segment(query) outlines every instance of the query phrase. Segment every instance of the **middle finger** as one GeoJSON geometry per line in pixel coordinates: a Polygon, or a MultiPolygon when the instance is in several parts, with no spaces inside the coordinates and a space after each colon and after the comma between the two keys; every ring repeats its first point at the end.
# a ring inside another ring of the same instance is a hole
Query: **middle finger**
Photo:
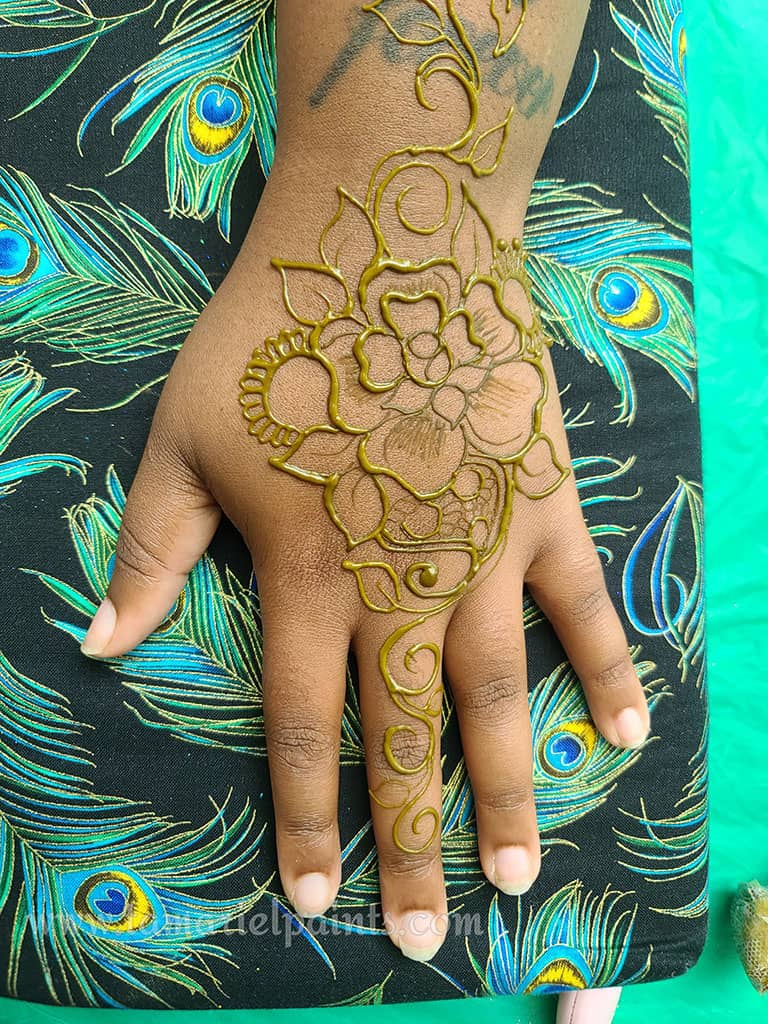
{"type": "Polygon", "coordinates": [[[372,816],[377,849],[384,923],[393,941],[408,958],[430,960],[442,944],[447,928],[447,905],[441,858],[441,791],[440,736],[442,697],[442,626],[435,620],[394,623],[390,617],[370,616],[360,628],[354,640],[360,680],[360,698],[372,816]]]}

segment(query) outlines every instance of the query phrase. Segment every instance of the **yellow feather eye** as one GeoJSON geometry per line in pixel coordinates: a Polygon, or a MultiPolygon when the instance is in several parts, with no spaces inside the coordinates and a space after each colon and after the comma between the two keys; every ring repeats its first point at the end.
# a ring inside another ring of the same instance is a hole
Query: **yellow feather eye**
{"type": "Polygon", "coordinates": [[[249,93],[236,82],[219,76],[210,76],[195,86],[188,98],[185,121],[185,130],[190,145],[204,162],[218,160],[227,155],[236,147],[244,131],[249,128],[253,120],[253,106],[249,93]]]}
{"type": "Polygon", "coordinates": [[[533,994],[545,989],[549,991],[557,991],[563,989],[586,989],[587,985],[586,979],[571,961],[565,958],[559,958],[546,965],[533,979],[526,987],[524,994],[533,994]]]}
{"type": "Polygon", "coordinates": [[[612,266],[600,270],[593,278],[590,289],[590,295],[593,307],[599,318],[611,326],[628,331],[640,331],[653,329],[660,325],[664,314],[660,299],[655,289],[637,272],[621,266],[612,266]]]}
{"type": "Polygon", "coordinates": [[[538,753],[540,762],[551,775],[561,778],[566,778],[572,776],[581,770],[593,751],[597,740],[597,731],[593,723],[586,719],[578,719],[558,725],[543,735],[538,744],[538,753]]]}
{"type": "Polygon", "coordinates": [[[37,245],[28,235],[5,223],[0,221],[0,286],[14,286],[22,284],[29,280],[37,268],[39,261],[39,251],[37,245]]]}
{"type": "Polygon", "coordinates": [[[74,909],[83,922],[100,930],[120,934],[142,930],[153,924],[157,917],[155,907],[134,877],[124,871],[110,870],[95,873],[80,884],[74,896],[74,909]]]}

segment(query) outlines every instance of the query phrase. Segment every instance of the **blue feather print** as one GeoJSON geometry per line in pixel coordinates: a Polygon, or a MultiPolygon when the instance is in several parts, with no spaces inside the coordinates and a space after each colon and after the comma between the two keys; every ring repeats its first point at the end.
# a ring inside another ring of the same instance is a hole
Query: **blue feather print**
{"type": "Polygon", "coordinates": [[[638,632],[646,636],[661,636],[679,654],[682,683],[692,676],[700,688],[705,668],[704,655],[705,645],[703,539],[703,501],[701,485],[679,477],[676,489],[640,534],[626,561],[623,574],[623,596],[629,621],[638,632]],[[692,566],[692,579],[685,580],[677,570],[678,556],[682,566],[692,566]],[[646,614],[638,605],[642,596],[649,610],[646,614]]]}
{"type": "Polygon", "coordinates": [[[70,362],[118,363],[166,353],[179,347],[213,292],[202,271],[185,253],[136,213],[124,206],[117,207],[94,190],[77,189],[78,200],[44,199],[34,182],[23,172],[0,168],[0,339],[24,338],[26,343],[40,343],[71,356],[70,362]]]}
{"type": "Polygon", "coordinates": [[[180,986],[210,1002],[208,983],[220,988],[206,958],[231,959],[230,953],[207,938],[253,907],[263,893],[257,886],[238,898],[204,899],[199,892],[250,863],[257,856],[263,828],[257,834],[254,813],[247,804],[228,821],[227,799],[206,824],[187,829],[155,814],[149,806],[119,797],[95,793],[85,774],[92,765],[87,750],[77,744],[83,725],[73,720],[62,695],[17,671],[0,652],[0,750],[4,764],[0,787],[0,912],[14,912],[7,980],[9,994],[17,995],[18,975],[25,948],[31,945],[51,997],[58,1002],[86,1001],[93,1006],[128,1006],[136,994],[165,1006],[169,1005],[152,987],[153,981],[180,986]]]}
{"type": "MultiPolygon", "coordinates": [[[[140,706],[127,704],[145,727],[166,731],[186,742],[226,748],[236,752],[265,755],[261,684],[262,642],[258,600],[253,586],[244,586],[227,567],[223,576],[209,556],[205,554],[192,570],[184,590],[163,624],[127,655],[103,661],[140,702],[140,706]]],[[[78,642],[82,642],[90,618],[105,595],[114,562],[114,554],[126,497],[113,467],[108,468],[106,500],[95,495],[65,513],[72,543],[90,592],[84,594],[69,583],[37,570],[26,569],[86,620],[83,625],[44,614],[46,621],[78,642]]],[[[357,699],[348,673],[348,702],[342,725],[341,763],[363,763],[363,744],[357,699]]]]}
{"type": "Polygon", "coordinates": [[[154,6],[158,0],[152,0],[137,9],[105,17],[95,15],[84,0],[73,0],[67,4],[54,0],[0,0],[0,27],[3,31],[3,47],[0,51],[0,59],[46,57],[75,50],[74,58],[39,95],[14,117],[27,113],[52,95],[82,64],[97,42],[103,37],[154,6]]]}
{"type": "MultiPolygon", "coordinates": [[[[582,687],[569,662],[564,662],[536,686],[529,698],[533,746],[533,778],[538,820],[543,843],[551,840],[551,834],[576,821],[604,803],[615,787],[616,780],[640,760],[644,747],[623,749],[608,742],[597,730],[592,720],[582,687]]],[[[656,667],[652,662],[640,660],[640,648],[631,651],[638,676],[643,684],[651,714],[668,691],[654,675],[656,667]]]]}
{"type": "MultiPolygon", "coordinates": [[[[36,418],[77,392],[73,389],[59,388],[44,393],[44,379],[24,356],[19,354],[7,359],[0,359],[0,457],[5,453],[24,428],[36,418]]],[[[67,475],[74,472],[85,483],[87,463],[75,456],[64,454],[28,454],[0,462],[0,500],[13,493],[23,478],[54,468],[63,469],[67,475]]]]}
{"type": "Polygon", "coordinates": [[[217,212],[221,235],[229,239],[231,196],[238,173],[253,142],[257,145],[262,169],[267,175],[273,161],[276,118],[276,84],[274,26],[274,6],[271,0],[184,0],[159,54],[120,81],[92,106],[80,125],[79,145],[98,112],[128,88],[133,89],[129,99],[112,119],[112,131],[141,113],[145,116],[129,145],[117,170],[134,161],[165,127],[166,183],[170,214],[206,220],[217,212]]]}
{"type": "Polygon", "coordinates": [[[614,50],[614,54],[631,68],[643,75],[645,91],[639,94],[656,113],[658,119],[673,139],[680,163],[669,162],[687,176],[689,169],[689,152],[687,102],[687,39],[682,0],[645,0],[644,5],[634,0],[634,4],[643,21],[634,20],[619,10],[618,5],[611,4],[611,13],[617,26],[634,47],[636,57],[627,57],[614,50]]]}
{"type": "Polygon", "coordinates": [[[528,264],[535,298],[551,334],[560,342],[574,345],[589,361],[603,366],[619,393],[617,422],[633,423],[638,397],[624,350],[636,352],[662,366],[689,398],[693,399],[696,358],[692,308],[680,285],[691,283],[690,266],[671,253],[689,254],[690,243],[654,223],[642,223],[602,204],[606,194],[596,186],[545,179],[535,183],[526,223],[525,240],[531,256],[528,264]]]}
{"type": "MultiPolygon", "coordinates": [[[[675,807],[679,809],[671,816],[654,818],[647,813],[647,800],[641,800],[641,813],[637,814],[619,808],[633,823],[633,833],[624,832],[614,827],[619,847],[632,857],[632,861],[620,861],[624,866],[661,887],[670,884],[674,892],[681,879],[694,874],[706,872],[708,857],[709,807],[706,750],[708,734],[708,718],[707,714],[699,747],[689,762],[692,772],[675,807]]],[[[676,917],[691,918],[705,915],[708,910],[708,893],[705,875],[704,883],[695,897],[682,906],[650,907],[656,912],[676,917]]]]}
{"type": "MultiPolygon", "coordinates": [[[[470,939],[466,939],[468,955],[485,994],[518,995],[548,994],[575,989],[606,987],[614,985],[624,969],[629,954],[637,907],[621,909],[621,900],[633,894],[614,891],[607,887],[601,897],[584,892],[580,880],[575,880],[553,894],[535,911],[530,906],[527,919],[524,918],[521,898],[517,898],[517,924],[513,937],[505,924],[496,892],[489,907],[487,938],[489,951],[484,965],[477,960],[470,947],[470,939]]],[[[650,968],[651,954],[650,950],[645,963],[630,976],[622,979],[623,985],[641,981],[650,968]]]]}

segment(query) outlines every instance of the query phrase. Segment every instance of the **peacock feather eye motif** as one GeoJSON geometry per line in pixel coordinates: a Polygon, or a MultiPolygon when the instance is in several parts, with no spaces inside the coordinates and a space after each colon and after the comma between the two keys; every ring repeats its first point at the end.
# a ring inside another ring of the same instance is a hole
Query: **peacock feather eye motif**
{"type": "MultiPolygon", "coordinates": [[[[539,828],[543,844],[557,842],[558,831],[603,804],[611,793],[619,776],[636,764],[642,754],[642,749],[621,749],[608,742],[597,730],[591,718],[582,687],[569,663],[565,661],[536,686],[529,696],[534,760],[533,778],[539,828]]],[[[656,667],[652,662],[640,660],[640,648],[633,648],[632,655],[638,675],[644,685],[651,714],[668,691],[654,675],[656,667]]]]}
{"type": "Polygon", "coordinates": [[[79,926],[93,935],[109,938],[116,937],[139,939],[148,938],[162,930],[165,924],[165,914],[162,904],[147,883],[134,872],[118,867],[110,867],[96,871],[76,871],[63,874],[61,880],[61,890],[64,904],[72,918],[78,922],[79,926]]]}
{"type": "Polygon", "coordinates": [[[242,86],[221,76],[207,76],[192,88],[185,102],[184,113],[185,140],[195,152],[202,163],[213,163],[230,155],[242,134],[250,130],[253,123],[253,106],[250,96],[242,86]]]}
{"type": "Polygon", "coordinates": [[[687,37],[682,0],[647,0],[642,4],[632,0],[641,18],[633,18],[620,10],[620,4],[611,4],[612,19],[635,50],[635,57],[625,56],[614,50],[614,54],[628,66],[643,76],[645,91],[640,94],[645,101],[655,112],[658,119],[674,141],[679,163],[666,158],[687,177],[689,168],[689,152],[687,106],[687,37]]]}
{"type": "Polygon", "coordinates": [[[659,224],[643,223],[603,204],[605,192],[596,185],[584,184],[570,185],[560,180],[542,179],[535,184],[526,222],[525,244],[530,252],[529,269],[535,297],[549,334],[562,343],[574,345],[591,362],[602,365],[619,392],[618,415],[615,422],[633,423],[637,407],[637,394],[626,352],[635,352],[661,365],[690,398],[694,397],[696,354],[691,304],[682,288],[691,284],[691,267],[672,253],[690,253],[690,242],[673,235],[659,224]]]}
{"type": "Polygon", "coordinates": [[[8,288],[26,283],[33,276],[40,262],[39,248],[31,236],[13,226],[0,221],[0,288],[8,288]]]}
{"type": "Polygon", "coordinates": [[[273,160],[276,117],[275,21],[273,0],[183,0],[165,37],[160,52],[116,84],[91,107],[79,127],[78,140],[80,147],[99,112],[130,89],[130,97],[112,119],[112,131],[143,114],[143,119],[125,151],[117,171],[135,161],[165,129],[166,187],[170,214],[205,221],[216,214],[221,234],[229,240],[231,198],[237,176],[252,145],[256,144],[263,173],[268,174],[273,160]]]}
{"type": "Polygon", "coordinates": [[[257,857],[263,833],[248,802],[234,815],[229,807],[231,792],[209,820],[191,828],[157,816],[149,804],[95,792],[87,775],[92,765],[89,752],[78,743],[84,724],[74,721],[63,695],[18,671],[0,651],[0,744],[5,765],[0,793],[0,913],[13,913],[13,935],[7,977],[8,994],[18,997],[19,970],[23,959],[28,971],[36,959],[52,1002],[84,1000],[90,1005],[117,1008],[129,1005],[135,993],[162,1006],[170,1006],[152,984],[178,985],[216,1006],[207,991],[210,983],[221,989],[209,959],[231,960],[232,952],[210,940],[262,899],[263,891],[251,877],[240,894],[214,900],[198,894],[218,881],[234,875],[257,857]]]}
{"type": "MultiPolygon", "coordinates": [[[[573,989],[604,987],[612,985],[624,969],[630,950],[637,907],[622,906],[621,901],[634,894],[619,892],[607,887],[602,896],[584,893],[581,881],[577,879],[558,890],[535,910],[531,905],[525,917],[521,897],[517,898],[516,928],[512,936],[505,923],[499,904],[499,893],[494,894],[489,908],[487,933],[488,952],[484,965],[477,959],[467,938],[467,953],[485,994],[512,995],[550,994],[573,989]]],[[[641,980],[650,970],[651,954],[650,950],[644,964],[622,983],[629,984],[641,980]]]]}
{"type": "Polygon", "coordinates": [[[143,359],[177,349],[203,309],[213,290],[201,270],[184,252],[137,213],[122,205],[117,207],[97,191],[77,188],[74,199],[44,198],[33,180],[22,172],[0,167],[0,340],[23,338],[25,343],[40,344],[73,357],[73,361],[116,363],[143,359]]]}
{"type": "Polygon", "coordinates": [[[607,327],[628,332],[630,336],[636,332],[664,330],[669,321],[669,309],[664,307],[659,294],[653,284],[638,272],[618,264],[599,269],[594,274],[589,291],[591,301],[596,317],[604,322],[607,327]]]}
{"type": "Polygon", "coordinates": [[[599,735],[593,722],[587,719],[577,719],[547,731],[539,740],[537,752],[539,763],[545,766],[553,778],[570,778],[582,768],[593,752],[599,735]]]}

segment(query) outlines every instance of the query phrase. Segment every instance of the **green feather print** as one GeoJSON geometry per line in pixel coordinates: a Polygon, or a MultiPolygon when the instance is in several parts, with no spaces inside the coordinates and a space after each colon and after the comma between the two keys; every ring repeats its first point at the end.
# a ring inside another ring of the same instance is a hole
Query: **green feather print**
{"type": "MultiPolygon", "coordinates": [[[[36,418],[76,393],[74,389],[60,388],[44,392],[45,380],[23,355],[17,354],[7,359],[0,359],[0,456],[1,458],[23,430],[36,418]]],[[[18,456],[4,461],[0,458],[0,500],[14,493],[21,480],[29,476],[55,468],[64,470],[67,475],[74,473],[85,483],[87,463],[75,456],[64,454],[36,454],[18,456]]]]}

